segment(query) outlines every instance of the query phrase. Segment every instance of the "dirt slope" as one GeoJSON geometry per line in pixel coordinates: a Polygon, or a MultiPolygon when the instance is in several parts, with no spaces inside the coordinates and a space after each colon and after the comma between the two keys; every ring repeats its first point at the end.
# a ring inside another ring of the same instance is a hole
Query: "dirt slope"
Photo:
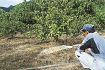
{"type": "MultiPolygon", "coordinates": [[[[64,64],[66,65],[64,65],[54,67],[44,68],[39,70],[83,70],[77,59],[76,59],[74,55],[75,49],[69,49],[65,50],[55,53],[47,55],[41,56],[39,56],[39,54],[43,49],[56,46],[61,44],[60,43],[59,41],[58,43],[56,42],[40,43],[37,44],[37,41],[35,39],[31,38],[16,38],[12,39],[0,39],[0,70],[15,70],[27,68],[33,67],[37,67],[56,64],[64,64]],[[68,63],[66,64],[65,64],[65,63],[68,63]]],[[[65,44],[71,45],[75,43],[79,43],[80,42],[79,40],[81,39],[74,40],[76,39],[71,38],[66,41],[67,43],[65,44]]]]}

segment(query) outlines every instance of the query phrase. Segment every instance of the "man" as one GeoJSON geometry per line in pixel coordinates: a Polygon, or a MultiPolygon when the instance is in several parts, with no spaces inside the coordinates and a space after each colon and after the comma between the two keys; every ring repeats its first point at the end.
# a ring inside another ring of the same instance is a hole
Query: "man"
{"type": "Polygon", "coordinates": [[[85,69],[86,70],[105,70],[105,39],[102,37],[96,32],[95,33],[95,29],[94,25],[90,24],[85,24],[81,30],[82,35],[85,37],[82,43],[76,51],[75,54],[76,56],[79,60],[82,65],[85,69]]]}

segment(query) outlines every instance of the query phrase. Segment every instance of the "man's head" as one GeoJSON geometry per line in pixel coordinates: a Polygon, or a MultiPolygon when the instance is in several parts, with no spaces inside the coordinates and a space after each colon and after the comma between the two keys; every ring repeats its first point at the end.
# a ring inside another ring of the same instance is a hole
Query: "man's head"
{"type": "Polygon", "coordinates": [[[81,30],[82,35],[85,36],[89,33],[94,33],[95,31],[94,25],[90,24],[85,24],[81,30]]]}

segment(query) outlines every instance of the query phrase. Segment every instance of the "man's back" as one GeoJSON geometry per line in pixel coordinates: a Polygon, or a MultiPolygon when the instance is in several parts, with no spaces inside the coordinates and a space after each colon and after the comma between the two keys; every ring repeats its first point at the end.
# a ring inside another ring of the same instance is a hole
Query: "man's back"
{"type": "MultiPolygon", "coordinates": [[[[86,37],[83,42],[85,42],[85,41],[93,38],[96,44],[96,46],[98,49],[100,53],[101,54],[98,54],[100,57],[105,58],[105,41],[104,37],[101,36],[97,33],[89,33],[86,37]]],[[[92,47],[94,47],[93,45],[92,47]]]]}

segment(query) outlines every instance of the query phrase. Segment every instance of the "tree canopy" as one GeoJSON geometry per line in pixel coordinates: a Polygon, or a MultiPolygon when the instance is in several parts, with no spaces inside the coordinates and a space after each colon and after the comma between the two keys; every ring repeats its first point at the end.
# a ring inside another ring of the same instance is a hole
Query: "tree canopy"
{"type": "Polygon", "coordinates": [[[24,33],[28,33],[29,35],[33,35],[33,34],[38,38],[44,40],[54,37],[52,38],[58,39],[58,37],[64,34],[71,35],[69,34],[74,34],[78,33],[82,26],[87,23],[91,23],[95,25],[99,30],[105,28],[105,10],[104,5],[105,7],[105,1],[103,0],[32,0],[28,2],[27,2],[24,0],[24,2],[19,4],[15,6],[8,12],[4,11],[5,10],[0,9],[0,26],[1,26],[0,30],[0,34],[3,35],[16,34],[18,32],[24,33]]]}

